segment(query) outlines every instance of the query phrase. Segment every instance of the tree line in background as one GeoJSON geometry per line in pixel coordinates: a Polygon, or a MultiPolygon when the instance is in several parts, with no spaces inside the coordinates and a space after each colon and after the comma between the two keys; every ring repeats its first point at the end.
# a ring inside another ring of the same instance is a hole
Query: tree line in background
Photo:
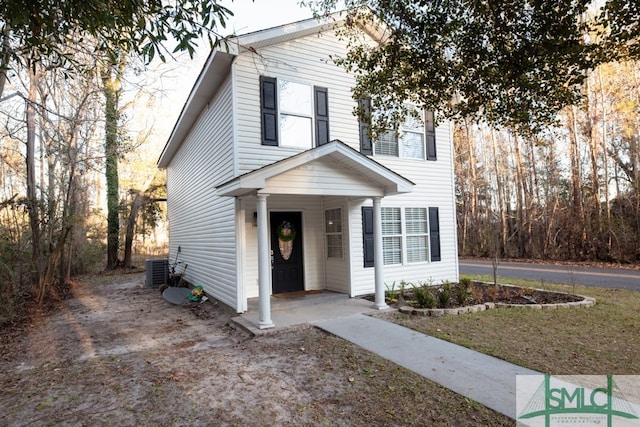
{"type": "MultiPolygon", "coordinates": [[[[75,59],[93,65],[94,72],[79,73],[70,78],[63,69],[41,62],[31,68],[12,72],[0,108],[0,320],[11,318],[16,305],[23,301],[42,301],[61,292],[72,276],[103,262],[106,251],[107,211],[104,205],[105,171],[115,172],[116,184],[111,208],[117,224],[115,247],[119,265],[130,265],[134,236],[147,234],[161,218],[161,207],[156,202],[165,198],[164,176],[153,168],[153,160],[137,158],[136,148],[146,142],[144,134],[136,137],[128,132],[127,105],[119,99],[122,90],[120,81],[116,83],[110,68],[89,50],[82,54],[80,45],[75,59]],[[113,100],[109,107],[113,118],[106,118],[105,100],[110,94],[113,100]],[[107,123],[112,123],[113,129],[107,132],[107,123]],[[114,162],[111,168],[105,167],[108,161],[114,162]]],[[[128,74],[123,72],[118,79],[128,74]]]]}
{"type": "Polygon", "coordinates": [[[534,136],[523,136],[508,129],[461,121],[457,122],[454,132],[459,251],[462,256],[529,258],[553,260],[603,261],[625,263],[640,262],[640,62],[627,61],[603,65],[590,72],[584,83],[582,103],[561,109],[559,125],[549,127],[534,136]]]}

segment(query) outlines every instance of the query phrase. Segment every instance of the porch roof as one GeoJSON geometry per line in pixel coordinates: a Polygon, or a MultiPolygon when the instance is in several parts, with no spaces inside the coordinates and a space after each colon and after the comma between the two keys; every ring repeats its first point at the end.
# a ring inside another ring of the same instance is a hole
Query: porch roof
{"type": "Polygon", "coordinates": [[[239,176],[216,187],[219,196],[241,196],[254,193],[283,194],[302,194],[371,197],[378,197],[411,192],[415,184],[406,178],[355,150],[339,140],[333,140],[327,144],[316,147],[239,176]],[[296,172],[295,181],[287,175],[296,172]]]}

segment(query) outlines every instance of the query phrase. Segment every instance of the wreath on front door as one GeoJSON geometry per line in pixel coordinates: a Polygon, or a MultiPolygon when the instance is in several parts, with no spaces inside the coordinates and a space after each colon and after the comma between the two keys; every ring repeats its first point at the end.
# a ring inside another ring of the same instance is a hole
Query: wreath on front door
{"type": "Polygon", "coordinates": [[[296,232],[295,228],[291,223],[287,221],[283,221],[277,228],[278,246],[281,256],[284,261],[288,261],[290,259],[293,249],[293,242],[296,236],[296,232]]]}
{"type": "Polygon", "coordinates": [[[295,240],[296,235],[296,231],[294,227],[291,223],[287,221],[283,221],[277,228],[277,232],[278,240],[283,242],[287,242],[295,240]]]}

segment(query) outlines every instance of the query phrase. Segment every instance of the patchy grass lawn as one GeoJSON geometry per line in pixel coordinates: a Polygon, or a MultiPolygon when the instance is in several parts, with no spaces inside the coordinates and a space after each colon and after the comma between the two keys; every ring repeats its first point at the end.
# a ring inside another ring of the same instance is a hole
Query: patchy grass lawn
{"type": "MultiPolygon", "coordinates": [[[[580,286],[548,284],[535,281],[503,279],[502,282],[532,288],[540,288],[595,297],[598,304],[590,308],[546,310],[535,310],[524,308],[497,309],[457,316],[431,317],[410,316],[398,313],[382,314],[383,318],[416,330],[508,361],[528,368],[555,375],[569,375],[588,374],[592,375],[613,374],[640,375],[640,340],[637,335],[640,330],[640,292],[580,286]]],[[[486,277],[479,280],[491,280],[486,277]]]]}

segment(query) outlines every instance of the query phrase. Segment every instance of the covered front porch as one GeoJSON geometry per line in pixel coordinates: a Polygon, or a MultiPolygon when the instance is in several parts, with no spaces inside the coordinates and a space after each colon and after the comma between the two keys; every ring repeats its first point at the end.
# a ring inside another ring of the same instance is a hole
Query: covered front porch
{"type": "MultiPolygon", "coordinates": [[[[307,292],[285,297],[270,296],[271,322],[279,328],[287,328],[329,319],[348,317],[353,315],[371,312],[377,309],[371,302],[361,298],[350,298],[347,294],[328,291],[307,292]]],[[[259,297],[248,298],[248,311],[231,319],[243,328],[254,334],[259,334],[263,329],[259,327],[259,297]]]]}
{"type": "MultiPolygon", "coordinates": [[[[372,204],[373,216],[373,250],[375,259],[382,260],[381,200],[386,196],[410,192],[413,186],[412,182],[337,140],[240,176],[218,187],[217,195],[236,198],[239,253],[238,280],[238,306],[251,312],[252,282],[257,280],[257,324],[260,329],[275,327],[272,312],[272,295],[296,290],[333,289],[353,295],[350,282],[353,263],[352,250],[354,245],[362,241],[361,225],[355,226],[354,216],[364,202],[372,204]],[[321,263],[319,257],[326,257],[335,238],[327,238],[330,221],[326,220],[327,208],[339,209],[341,217],[340,241],[344,250],[343,261],[346,267],[339,277],[327,277],[331,260],[321,263]],[[296,283],[303,283],[300,289],[296,283]]],[[[375,307],[379,309],[387,307],[384,301],[384,270],[382,261],[374,264],[375,307]]]]}

